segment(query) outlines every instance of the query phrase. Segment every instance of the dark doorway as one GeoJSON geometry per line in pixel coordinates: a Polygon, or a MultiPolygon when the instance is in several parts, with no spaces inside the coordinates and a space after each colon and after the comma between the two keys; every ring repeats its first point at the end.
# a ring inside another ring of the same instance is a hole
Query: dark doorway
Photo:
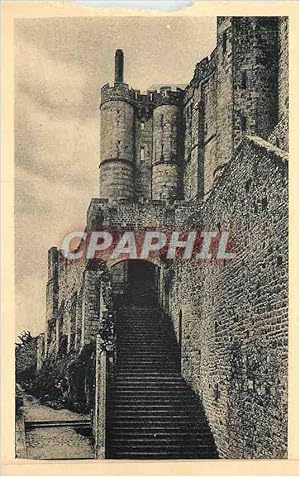
{"type": "Polygon", "coordinates": [[[112,278],[114,294],[122,297],[122,301],[141,304],[144,303],[148,303],[154,300],[157,300],[159,292],[159,267],[148,261],[136,259],[138,260],[130,260],[121,262],[112,267],[112,278]]]}

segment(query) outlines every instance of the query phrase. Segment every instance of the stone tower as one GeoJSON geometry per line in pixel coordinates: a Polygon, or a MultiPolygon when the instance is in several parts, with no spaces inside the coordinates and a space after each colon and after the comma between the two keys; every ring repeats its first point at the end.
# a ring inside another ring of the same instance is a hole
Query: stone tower
{"type": "Polygon", "coordinates": [[[134,196],[134,107],[133,102],[134,98],[126,83],[123,82],[123,54],[122,50],[117,50],[115,57],[115,79],[114,86],[104,85],[101,91],[101,103],[100,107],[101,117],[101,131],[100,136],[101,140],[100,177],[100,197],[108,199],[132,199],[134,196]]]}
{"type": "Polygon", "coordinates": [[[173,89],[169,86],[161,87],[159,91],[149,91],[144,94],[129,87],[124,81],[124,56],[122,50],[118,49],[115,55],[115,78],[114,85],[105,84],[101,90],[101,133],[100,184],[100,197],[111,200],[130,200],[145,198],[174,200],[181,197],[182,191],[183,138],[182,123],[182,111],[183,91],[179,88],[173,89]]]}
{"type": "Polygon", "coordinates": [[[218,133],[217,138],[217,155],[219,165],[230,160],[235,149],[245,134],[258,135],[266,140],[278,121],[278,17],[218,17],[217,32],[217,99],[218,97],[216,124],[218,133]]]}
{"type": "Polygon", "coordinates": [[[171,88],[165,87],[160,90],[155,99],[155,106],[153,114],[153,149],[152,172],[152,198],[156,200],[159,199],[174,199],[179,198],[181,189],[182,148],[181,143],[183,139],[182,135],[181,120],[181,103],[182,97],[181,90],[171,91],[171,88]]]}

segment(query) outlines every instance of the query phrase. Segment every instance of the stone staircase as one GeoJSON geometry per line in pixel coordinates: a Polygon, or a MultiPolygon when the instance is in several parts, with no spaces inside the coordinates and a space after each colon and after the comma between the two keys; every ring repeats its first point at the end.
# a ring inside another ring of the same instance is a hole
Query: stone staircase
{"type": "Polygon", "coordinates": [[[212,434],[199,398],[180,375],[180,353],[171,323],[167,320],[162,320],[159,307],[128,304],[119,310],[117,326],[117,372],[108,396],[106,458],[117,459],[213,459],[218,457],[212,434]]]}

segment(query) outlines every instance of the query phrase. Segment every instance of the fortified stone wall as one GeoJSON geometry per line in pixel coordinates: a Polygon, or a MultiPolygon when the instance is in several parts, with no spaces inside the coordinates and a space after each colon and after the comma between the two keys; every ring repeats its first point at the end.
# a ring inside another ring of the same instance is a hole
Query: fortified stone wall
{"type": "MultiPolygon", "coordinates": [[[[100,329],[100,322],[101,310],[108,308],[110,283],[109,271],[104,263],[88,261],[81,259],[68,261],[56,247],[52,247],[49,251],[48,257],[49,263],[49,279],[47,285],[47,306],[45,350],[45,356],[54,360],[59,352],[80,351],[84,346],[94,342],[100,329]]],[[[140,202],[124,201],[113,202],[106,199],[92,199],[88,212],[86,232],[93,230],[99,226],[110,227],[121,227],[142,229],[149,227],[170,230],[175,225],[180,226],[191,211],[187,203],[179,201],[169,206],[166,201],[150,201],[140,202]]]]}
{"type": "MultiPolygon", "coordinates": [[[[55,314],[48,317],[46,325],[46,331],[45,356],[49,359],[55,359],[58,353],[63,353],[76,351],[79,352],[84,346],[95,342],[96,336],[100,330],[100,315],[109,309],[109,300],[110,284],[107,269],[104,263],[100,262],[92,263],[94,262],[83,260],[75,260],[69,261],[62,256],[61,252],[56,250],[58,271],[55,298],[57,302],[55,314]]],[[[53,301],[53,291],[47,286],[47,295],[49,303],[53,301]]]]}
{"type": "Polygon", "coordinates": [[[279,96],[278,100],[279,114],[279,118],[280,120],[285,113],[286,115],[289,105],[289,52],[288,29],[288,17],[279,17],[279,61],[278,88],[279,96]]]}
{"type": "Polygon", "coordinates": [[[231,17],[218,17],[217,22],[217,38],[216,57],[217,67],[216,76],[217,86],[216,90],[217,94],[216,125],[217,132],[216,145],[216,155],[218,166],[232,158],[233,149],[232,136],[233,80],[233,66],[232,62],[233,54],[233,26],[231,17]]]}
{"type": "Polygon", "coordinates": [[[183,317],[183,374],[202,398],[220,455],[227,458],[264,458],[287,457],[287,381],[288,357],[288,174],[286,153],[259,138],[248,137],[240,148],[235,157],[226,167],[205,204],[200,205],[188,222],[191,227],[230,230],[234,251],[238,254],[234,262],[172,265],[169,300],[169,312],[177,329],[180,311],[183,317]]]}
{"type": "Polygon", "coordinates": [[[201,198],[206,191],[210,189],[210,180],[216,167],[215,150],[216,122],[216,106],[217,102],[216,93],[215,64],[215,54],[213,53],[210,58],[205,58],[199,63],[196,66],[193,78],[185,90],[184,103],[184,122],[185,126],[184,153],[184,197],[187,199],[201,198]]]}
{"type": "Polygon", "coordinates": [[[272,132],[269,137],[268,140],[270,143],[285,151],[289,151],[289,119],[288,110],[281,118],[281,119],[272,132]]]}

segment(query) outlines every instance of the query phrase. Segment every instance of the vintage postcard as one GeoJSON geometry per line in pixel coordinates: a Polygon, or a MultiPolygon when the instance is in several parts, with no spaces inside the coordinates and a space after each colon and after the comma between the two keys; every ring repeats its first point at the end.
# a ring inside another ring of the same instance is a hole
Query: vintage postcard
{"type": "Polygon", "coordinates": [[[1,183],[6,202],[3,212],[3,387],[2,412],[3,430],[3,473],[9,475],[186,474],[295,475],[297,471],[297,411],[296,407],[297,349],[295,246],[296,115],[297,3],[293,2],[201,2],[171,11],[102,8],[70,3],[4,3],[3,8],[4,79],[3,86],[3,171],[1,183]]]}

